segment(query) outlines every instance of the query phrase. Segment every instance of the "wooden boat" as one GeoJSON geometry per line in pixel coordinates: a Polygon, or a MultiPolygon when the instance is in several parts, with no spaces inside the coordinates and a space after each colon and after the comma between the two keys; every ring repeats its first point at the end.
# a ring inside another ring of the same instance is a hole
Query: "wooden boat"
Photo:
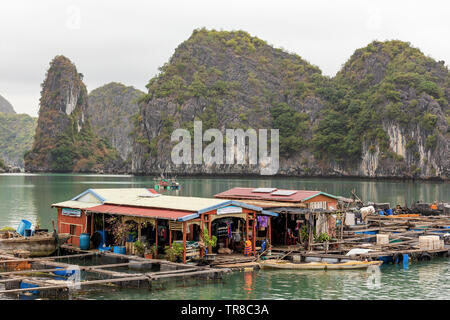
{"type": "Polygon", "coordinates": [[[0,251],[3,251],[9,254],[12,254],[23,251],[28,252],[30,257],[41,257],[48,256],[52,254],[57,250],[59,241],[59,246],[63,244],[70,238],[70,234],[58,234],[58,242],[52,233],[41,233],[30,237],[18,236],[17,237],[17,233],[14,237],[3,238],[4,236],[0,240],[0,251]]]}
{"type": "Polygon", "coordinates": [[[378,266],[382,264],[382,261],[351,261],[339,263],[314,262],[306,263],[294,263],[287,261],[282,260],[280,261],[271,261],[267,260],[259,263],[261,268],[283,269],[300,270],[338,270],[361,269],[365,269],[371,266],[378,266]]]}

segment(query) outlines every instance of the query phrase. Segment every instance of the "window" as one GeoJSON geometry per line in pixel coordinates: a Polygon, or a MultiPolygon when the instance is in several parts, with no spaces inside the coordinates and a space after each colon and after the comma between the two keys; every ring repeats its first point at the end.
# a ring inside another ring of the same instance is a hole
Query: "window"
{"type": "Polygon", "coordinates": [[[76,235],[76,227],[78,226],[74,225],[70,225],[70,232],[69,230],[70,235],[76,235]]]}
{"type": "Polygon", "coordinates": [[[312,202],[309,204],[309,208],[312,209],[325,209],[326,211],[327,207],[327,203],[326,201],[323,201],[319,202],[312,202]]]}

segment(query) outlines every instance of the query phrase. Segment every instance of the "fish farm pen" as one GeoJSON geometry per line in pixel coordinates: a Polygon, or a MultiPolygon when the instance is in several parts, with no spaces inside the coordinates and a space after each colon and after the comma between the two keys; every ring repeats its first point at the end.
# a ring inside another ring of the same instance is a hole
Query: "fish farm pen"
{"type": "Polygon", "coordinates": [[[207,266],[196,266],[156,259],[146,259],[134,256],[127,256],[106,252],[85,252],[81,250],[74,251],[71,247],[62,250],[73,254],[42,258],[19,259],[10,255],[0,254],[0,285],[4,284],[4,290],[0,290],[0,294],[18,295],[25,292],[30,292],[42,298],[69,298],[71,287],[80,290],[85,290],[87,286],[109,286],[114,285],[120,288],[162,289],[167,281],[175,280],[189,286],[190,281],[221,279],[223,273],[230,272],[230,269],[218,269],[207,266]],[[70,281],[72,276],[78,272],[80,277],[77,282],[70,281]]]}
{"type": "Polygon", "coordinates": [[[74,299],[86,292],[126,288],[139,288],[143,290],[161,290],[174,283],[180,287],[205,284],[209,281],[220,281],[225,273],[258,269],[330,270],[366,269],[388,263],[407,265],[450,255],[450,215],[448,203],[417,204],[411,209],[398,207],[391,209],[389,204],[363,203],[355,194],[352,199],[336,196],[319,191],[299,190],[284,190],[273,188],[236,188],[217,194],[214,199],[160,195],[152,189],[90,189],[70,200],[51,205],[57,209],[57,227],[52,234],[41,235],[39,239],[45,238],[47,250],[53,250],[52,255],[36,256],[30,251],[39,249],[36,245],[30,246],[32,236],[24,237],[10,231],[3,233],[3,245],[0,249],[0,293],[15,297],[25,294],[49,299],[74,299]],[[15,243],[11,250],[7,250],[10,243],[15,243]],[[106,229],[112,233],[108,240],[106,229]]]}

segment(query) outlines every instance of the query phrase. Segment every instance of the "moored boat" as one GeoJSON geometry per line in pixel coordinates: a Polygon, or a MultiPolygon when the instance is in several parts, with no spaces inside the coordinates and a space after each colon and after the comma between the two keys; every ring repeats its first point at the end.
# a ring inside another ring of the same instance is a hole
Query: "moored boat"
{"type": "Polygon", "coordinates": [[[361,269],[365,269],[371,266],[379,266],[384,262],[380,261],[351,261],[339,263],[314,262],[306,263],[294,263],[287,261],[282,260],[280,261],[271,261],[267,260],[259,263],[261,268],[283,269],[300,270],[338,270],[361,269]]]}
{"type": "Polygon", "coordinates": [[[22,251],[28,252],[30,257],[41,257],[48,256],[52,254],[57,250],[58,246],[63,244],[70,238],[70,234],[58,234],[58,239],[51,233],[42,233],[27,237],[17,235],[17,234],[12,237],[4,238],[0,239],[0,251],[2,251],[9,254],[13,254],[17,252],[22,251]]]}

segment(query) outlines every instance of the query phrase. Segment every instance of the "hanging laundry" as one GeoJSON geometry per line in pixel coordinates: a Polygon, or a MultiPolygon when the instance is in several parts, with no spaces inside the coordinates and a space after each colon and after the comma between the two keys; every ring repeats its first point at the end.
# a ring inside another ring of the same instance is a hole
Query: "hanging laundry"
{"type": "Polygon", "coordinates": [[[268,219],[270,219],[266,216],[258,216],[257,219],[257,224],[259,228],[264,228],[268,227],[268,219]]]}
{"type": "Polygon", "coordinates": [[[232,237],[231,226],[229,222],[226,223],[227,227],[228,237],[230,240],[232,237]]]}

